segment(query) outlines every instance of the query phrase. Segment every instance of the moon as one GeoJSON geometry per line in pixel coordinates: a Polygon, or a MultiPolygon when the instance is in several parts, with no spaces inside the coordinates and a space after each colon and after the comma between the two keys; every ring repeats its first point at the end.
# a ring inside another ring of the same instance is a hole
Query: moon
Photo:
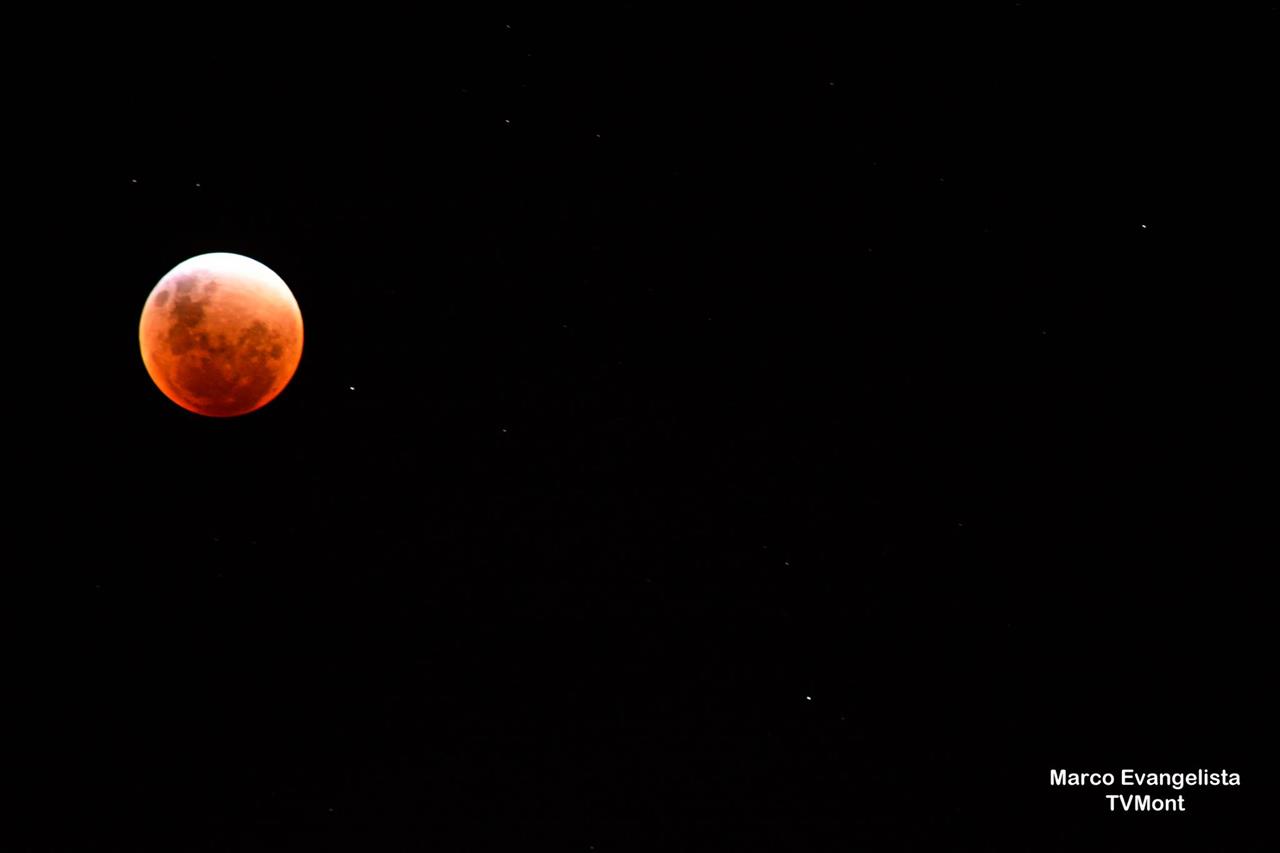
{"type": "Polygon", "coordinates": [[[297,301],[285,282],[269,267],[251,258],[231,253],[212,253],[195,256],[174,267],[155,285],[144,306],[139,327],[141,355],[151,379],[170,400],[193,413],[214,417],[233,417],[257,410],[272,401],[290,383],[300,361],[303,342],[303,321],[297,301]]]}

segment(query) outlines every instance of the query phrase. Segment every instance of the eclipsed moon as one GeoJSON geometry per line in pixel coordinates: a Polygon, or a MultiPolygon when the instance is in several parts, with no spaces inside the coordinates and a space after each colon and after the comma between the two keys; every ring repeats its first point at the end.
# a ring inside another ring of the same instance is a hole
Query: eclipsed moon
{"type": "Polygon", "coordinates": [[[148,373],[163,393],[179,406],[201,415],[229,418],[256,410],[273,400],[292,379],[300,360],[303,342],[303,325],[300,309],[290,289],[274,271],[256,260],[234,253],[209,253],[190,258],[169,271],[154,287],[144,306],[139,331],[141,354],[148,373]]]}

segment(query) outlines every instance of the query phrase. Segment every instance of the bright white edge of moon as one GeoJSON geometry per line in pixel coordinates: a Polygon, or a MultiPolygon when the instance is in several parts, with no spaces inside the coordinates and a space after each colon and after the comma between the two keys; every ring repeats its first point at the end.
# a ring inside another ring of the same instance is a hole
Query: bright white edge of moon
{"type": "Polygon", "coordinates": [[[284,280],[271,268],[254,259],[240,254],[225,252],[212,252],[191,257],[171,269],[161,278],[156,287],[161,287],[177,274],[203,273],[228,283],[235,281],[260,287],[266,284],[274,296],[296,305],[296,299],[284,280]]]}

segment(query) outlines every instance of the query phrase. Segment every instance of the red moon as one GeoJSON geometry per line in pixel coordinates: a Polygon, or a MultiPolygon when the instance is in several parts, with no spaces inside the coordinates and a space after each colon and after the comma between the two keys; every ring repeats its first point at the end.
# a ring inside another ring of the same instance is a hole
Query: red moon
{"type": "Polygon", "coordinates": [[[139,329],[140,348],[145,367],[158,388],[175,403],[192,412],[213,417],[232,417],[259,409],[274,399],[292,379],[302,355],[303,327],[301,311],[290,289],[274,271],[256,260],[233,253],[211,253],[193,257],[176,266],[156,284],[144,306],[139,329]]]}

